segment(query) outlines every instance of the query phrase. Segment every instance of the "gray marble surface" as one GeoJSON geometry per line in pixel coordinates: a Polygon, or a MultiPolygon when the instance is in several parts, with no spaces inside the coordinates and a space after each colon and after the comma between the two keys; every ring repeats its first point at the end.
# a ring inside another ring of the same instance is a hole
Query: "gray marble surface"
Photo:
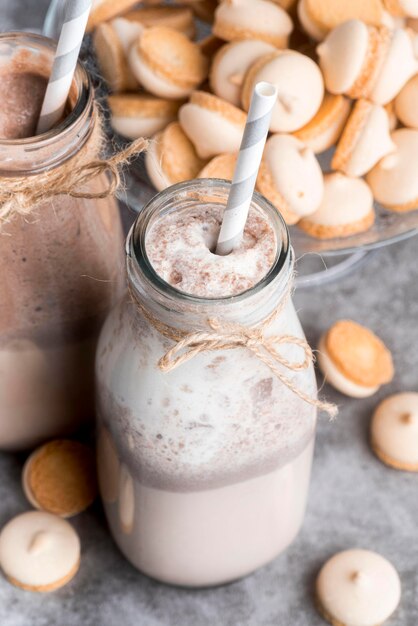
{"type": "MultiPolygon", "coordinates": [[[[368,443],[368,429],[371,412],[380,399],[392,392],[418,389],[418,284],[417,239],[413,238],[370,255],[362,266],[341,280],[310,290],[301,290],[296,295],[296,304],[309,339],[314,345],[322,331],[336,319],[348,317],[368,325],[385,340],[393,352],[396,368],[396,379],[375,397],[361,401],[345,398],[328,388],[323,389],[327,397],[340,405],[340,414],[336,422],[330,424],[325,417],[320,419],[307,515],[303,530],[293,545],[273,563],[245,579],[221,588],[193,591],[171,588],[152,581],[138,573],[124,560],[111,540],[99,504],[73,520],[82,540],[82,563],[78,576],[66,587],[48,596],[19,591],[0,578],[0,626],[97,626],[255,626],[321,626],[324,622],[316,613],[312,597],[314,578],[322,562],[336,551],[354,546],[376,550],[389,558],[399,571],[402,581],[402,602],[389,624],[400,626],[417,626],[418,619],[418,476],[385,468],[371,453],[368,443]]],[[[28,509],[19,482],[24,455],[0,454],[0,526],[13,516],[28,509]]],[[[0,0],[0,30],[40,26],[47,3],[43,0],[0,0]]]]}

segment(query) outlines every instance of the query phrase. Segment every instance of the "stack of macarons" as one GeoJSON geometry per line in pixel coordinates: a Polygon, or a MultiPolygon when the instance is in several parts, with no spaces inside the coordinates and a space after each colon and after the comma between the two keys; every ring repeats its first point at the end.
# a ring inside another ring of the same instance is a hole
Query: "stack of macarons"
{"type": "Polygon", "coordinates": [[[146,167],[152,183],[158,190],[191,177],[217,177],[231,180],[253,88],[258,81],[266,80],[277,85],[279,91],[256,188],[278,208],[289,225],[297,224],[309,236],[324,239],[348,237],[371,228],[375,218],[374,199],[389,210],[402,211],[418,208],[418,184],[413,161],[418,157],[418,0],[353,0],[349,2],[321,0],[189,0],[179,5],[154,2],[137,7],[134,1],[99,0],[93,11],[90,24],[99,65],[112,93],[109,100],[113,130],[127,138],[152,137],[146,167]],[[211,32],[204,40],[196,41],[196,18],[211,23],[211,32]],[[328,173],[320,167],[317,154],[333,149],[328,173]]]}

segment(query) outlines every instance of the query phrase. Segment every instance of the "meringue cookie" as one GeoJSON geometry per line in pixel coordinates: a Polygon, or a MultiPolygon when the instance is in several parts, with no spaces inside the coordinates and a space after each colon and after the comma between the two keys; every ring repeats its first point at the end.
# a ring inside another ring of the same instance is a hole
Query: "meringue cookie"
{"type": "Polygon", "coordinates": [[[304,5],[304,12],[309,16],[309,20],[314,23],[322,30],[328,31],[345,22],[352,19],[357,19],[368,24],[377,26],[382,23],[383,13],[383,8],[381,0],[341,0],[305,0],[304,5]]]}
{"type": "Polygon", "coordinates": [[[395,100],[395,112],[401,123],[408,127],[418,129],[418,75],[416,75],[408,81],[408,82],[402,89],[395,100]]]}
{"type": "Polygon", "coordinates": [[[131,47],[129,55],[129,61],[131,69],[138,81],[151,93],[162,98],[179,99],[186,97],[207,77],[208,61],[201,51],[198,45],[192,42],[183,34],[175,30],[165,27],[151,27],[142,32],[136,44],[131,47]]]}
{"type": "Polygon", "coordinates": [[[93,37],[93,43],[99,67],[102,75],[113,93],[137,89],[139,85],[129,66],[127,58],[130,48],[141,32],[143,28],[138,24],[132,23],[127,20],[120,18],[116,18],[110,22],[101,24],[96,28],[93,37]]]}
{"type": "Polygon", "coordinates": [[[257,40],[245,40],[241,41],[237,41],[226,44],[220,48],[214,57],[210,72],[209,80],[212,91],[219,97],[227,101],[236,106],[240,106],[241,100],[241,92],[244,76],[251,65],[261,57],[267,54],[275,51],[274,46],[266,42],[257,40]]]}
{"type": "Polygon", "coordinates": [[[341,171],[350,177],[363,176],[383,157],[396,149],[390,135],[389,118],[387,112],[383,107],[362,99],[357,101],[349,118],[336,149],[331,165],[333,169],[341,171]]]}
{"type": "Polygon", "coordinates": [[[125,14],[124,18],[134,23],[141,24],[145,27],[160,26],[165,26],[179,31],[185,34],[188,38],[193,39],[196,34],[196,28],[193,13],[190,7],[178,6],[156,5],[158,6],[143,6],[130,12],[125,14]]]}
{"type": "Polygon", "coordinates": [[[415,56],[413,42],[407,31],[400,29],[396,29],[391,32],[391,40],[383,64],[378,72],[377,77],[369,96],[372,101],[378,104],[385,104],[392,100],[399,92],[406,83],[418,70],[418,62],[415,56]]]}
{"type": "Polygon", "coordinates": [[[257,182],[257,189],[275,205],[289,224],[295,223],[303,216],[311,214],[318,209],[323,197],[323,177],[321,168],[312,150],[306,146],[299,140],[291,135],[278,134],[271,137],[266,144],[257,182]]]}
{"type": "Polygon", "coordinates": [[[308,10],[307,5],[307,0],[299,0],[297,7],[297,14],[301,25],[304,31],[314,40],[319,42],[323,40],[326,36],[329,31],[329,29],[321,27],[312,17],[308,10]]]}
{"type": "Polygon", "coordinates": [[[197,91],[192,94],[189,102],[181,107],[179,113],[179,119],[184,131],[193,143],[200,158],[207,159],[222,153],[238,152],[241,143],[246,121],[245,113],[236,107],[225,101],[206,92],[197,91]]]}
{"type": "Polygon", "coordinates": [[[237,158],[237,154],[229,153],[225,153],[217,156],[210,160],[201,171],[198,176],[198,178],[214,178],[232,181],[233,175],[235,170],[237,158]]]}
{"type": "Polygon", "coordinates": [[[418,18],[418,0],[384,0],[384,3],[388,11],[395,16],[407,17],[414,18],[418,18]]]}
{"type": "Polygon", "coordinates": [[[154,135],[165,128],[168,124],[176,119],[178,111],[182,103],[177,101],[160,99],[148,94],[115,94],[108,97],[108,101],[111,113],[111,125],[114,130],[121,135],[129,139],[135,139],[141,137],[150,137],[154,135]]]}
{"type": "Polygon", "coordinates": [[[244,82],[242,92],[242,102],[245,110],[249,109],[252,94],[255,84],[262,80],[275,84],[278,89],[278,98],[273,110],[270,127],[271,132],[291,132],[297,130],[309,122],[320,108],[324,94],[324,87],[322,75],[318,67],[314,61],[298,52],[290,50],[285,50],[266,55],[254,63],[247,73],[244,82]]]}
{"type": "Polygon", "coordinates": [[[336,554],[324,564],[318,576],[316,583],[316,593],[319,611],[327,621],[334,625],[357,626],[369,626],[382,625],[392,614],[398,606],[401,595],[401,585],[398,573],[390,562],[377,553],[361,549],[351,549],[336,554]]]}
{"type": "Polygon", "coordinates": [[[348,98],[341,95],[335,95],[326,93],[320,108],[314,117],[303,127],[293,133],[295,137],[301,140],[317,154],[329,149],[337,142],[342,132],[345,125],[351,109],[351,104],[348,98]]]}
{"type": "Polygon", "coordinates": [[[285,10],[279,6],[267,0],[222,0],[215,12],[215,19],[213,27],[213,34],[227,41],[233,41],[247,39],[255,39],[265,41],[279,48],[286,48],[293,28],[292,20],[285,10]]]}
{"type": "Polygon", "coordinates": [[[392,134],[392,139],[396,147],[396,151],[382,159],[367,175],[367,181],[371,188],[375,199],[387,208],[396,211],[406,211],[418,208],[418,178],[417,174],[418,152],[418,130],[406,129],[397,129],[392,134]]]}
{"type": "Polygon", "coordinates": [[[373,205],[373,198],[370,188],[363,179],[349,177],[337,172],[324,175],[324,193],[322,203],[316,212],[300,221],[298,226],[310,235],[317,238],[326,239],[337,237],[346,237],[366,230],[373,224],[375,216],[373,205]]]}
{"type": "Polygon", "coordinates": [[[406,392],[389,396],[378,405],[373,415],[371,423],[371,446],[376,455],[386,464],[397,469],[418,472],[418,393],[406,392]]]}
{"type": "Polygon", "coordinates": [[[86,31],[90,32],[100,24],[109,20],[128,11],[137,3],[137,0],[118,0],[116,3],[115,0],[93,0],[91,9],[87,25],[86,31]]]}

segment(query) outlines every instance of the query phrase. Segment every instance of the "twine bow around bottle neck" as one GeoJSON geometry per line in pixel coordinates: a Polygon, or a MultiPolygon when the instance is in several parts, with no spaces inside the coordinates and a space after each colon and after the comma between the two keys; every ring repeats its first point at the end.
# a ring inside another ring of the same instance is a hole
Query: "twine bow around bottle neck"
{"type": "Polygon", "coordinates": [[[106,158],[101,158],[100,154],[104,141],[101,116],[96,107],[95,123],[89,138],[76,154],[60,165],[37,174],[8,177],[0,177],[0,228],[2,223],[10,221],[15,215],[28,216],[45,201],[60,195],[68,195],[75,198],[96,199],[101,199],[114,195],[121,184],[121,169],[132,158],[147,149],[148,141],[142,138],[132,142],[125,148],[106,158]],[[87,190],[86,186],[94,180],[105,173],[105,186],[97,191],[87,190]]]}
{"type": "Polygon", "coordinates": [[[159,320],[140,300],[129,284],[128,289],[132,301],[146,319],[160,334],[174,342],[173,346],[158,360],[158,367],[163,372],[169,372],[194,358],[202,353],[223,350],[242,348],[249,350],[255,357],[265,364],[280,381],[291,391],[301,399],[320,410],[326,412],[332,419],[337,415],[338,409],[336,405],[310,396],[301,390],[290,377],[284,373],[283,368],[293,372],[299,372],[307,369],[315,360],[313,352],[307,341],[293,335],[266,335],[265,331],[282,313],[291,295],[293,280],[276,308],[260,323],[254,326],[247,326],[214,318],[207,318],[206,323],[209,330],[183,330],[172,327],[159,320]],[[302,353],[302,358],[298,361],[291,361],[287,359],[279,352],[278,348],[284,345],[293,345],[299,347],[302,353]]]}

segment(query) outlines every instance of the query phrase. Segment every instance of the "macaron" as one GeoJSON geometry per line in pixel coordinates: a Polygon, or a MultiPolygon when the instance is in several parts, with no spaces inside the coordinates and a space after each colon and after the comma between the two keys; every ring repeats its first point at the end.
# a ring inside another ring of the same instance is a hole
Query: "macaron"
{"type": "Polygon", "coordinates": [[[412,38],[406,30],[401,28],[396,28],[390,32],[390,41],[382,64],[377,73],[376,79],[369,94],[369,98],[375,103],[384,105],[394,99],[410,78],[418,72],[418,62],[415,54],[414,43],[412,38]]]}
{"type": "Polygon", "coordinates": [[[418,129],[418,75],[416,75],[410,79],[402,89],[396,98],[394,103],[395,113],[400,122],[407,127],[411,128],[418,129]]]}
{"type": "Polygon", "coordinates": [[[301,220],[298,225],[303,231],[315,238],[326,239],[348,237],[366,231],[373,225],[375,218],[372,193],[366,182],[362,179],[349,177],[339,172],[325,174],[323,199],[317,211],[301,220]]]}
{"type": "Polygon", "coordinates": [[[117,0],[117,2],[114,0],[95,0],[93,1],[87,25],[87,32],[91,32],[95,28],[101,23],[109,21],[113,18],[129,11],[137,2],[137,0],[117,0]]]}
{"type": "Polygon", "coordinates": [[[326,36],[330,29],[320,26],[318,22],[314,19],[309,11],[307,0],[299,0],[297,7],[297,13],[299,21],[305,33],[314,40],[319,42],[323,40],[326,36]]]}
{"type": "Polygon", "coordinates": [[[168,27],[183,33],[189,38],[193,39],[196,34],[196,27],[193,13],[190,7],[182,6],[157,5],[155,6],[143,6],[138,8],[125,14],[124,18],[130,21],[140,23],[145,27],[162,26],[168,27]]]}
{"type": "Polygon", "coordinates": [[[267,54],[275,51],[275,47],[266,42],[258,40],[245,40],[241,41],[236,41],[226,44],[220,48],[214,57],[209,76],[210,87],[217,96],[227,101],[236,106],[240,106],[241,102],[241,92],[245,74],[254,62],[267,54]]]}
{"type": "Polygon", "coordinates": [[[356,18],[343,23],[332,30],[317,48],[317,52],[319,59],[319,64],[323,73],[326,89],[332,94],[345,94],[352,98],[367,98],[371,92],[383,63],[391,41],[391,31],[384,26],[378,27],[369,26],[356,18]]]}
{"type": "Polygon", "coordinates": [[[198,178],[214,178],[232,181],[233,175],[235,170],[237,158],[237,154],[227,153],[216,156],[205,165],[198,175],[198,178]]]}
{"type": "Polygon", "coordinates": [[[192,143],[186,135],[178,122],[171,122],[164,131],[157,133],[151,142],[145,156],[145,163],[146,169],[151,181],[158,191],[161,191],[169,186],[179,182],[196,178],[206,162],[199,158],[192,143]]]}
{"type": "Polygon", "coordinates": [[[34,451],[25,462],[22,475],[22,484],[25,495],[29,501],[34,507],[66,518],[76,515],[90,506],[96,497],[97,493],[96,465],[94,452],[87,446],[76,441],[63,439],[50,441],[34,451]]]}
{"type": "Polygon", "coordinates": [[[150,137],[162,130],[171,122],[175,120],[182,101],[167,100],[150,95],[142,94],[116,94],[109,96],[108,101],[111,113],[111,125],[114,130],[121,135],[129,139],[135,139],[141,137],[150,137]]]}
{"type": "Polygon", "coordinates": [[[208,61],[196,43],[190,41],[182,32],[166,27],[150,27],[141,33],[136,43],[131,47],[129,55],[130,68],[140,84],[151,93],[162,98],[179,99],[186,97],[199,85],[205,80],[208,70],[208,61]]]}
{"type": "Polygon", "coordinates": [[[383,15],[383,8],[381,0],[352,0],[348,1],[324,0],[303,0],[304,7],[303,12],[308,18],[310,22],[323,32],[327,32],[339,25],[351,19],[357,19],[362,21],[367,24],[378,26],[382,23],[383,15]]]}
{"type": "Polygon", "coordinates": [[[382,625],[394,612],[399,604],[401,596],[401,585],[399,575],[391,563],[381,555],[371,551],[362,549],[351,549],[337,553],[324,564],[319,573],[316,582],[316,595],[317,607],[321,615],[333,626],[371,626],[382,625]]]}
{"type": "Polygon", "coordinates": [[[383,400],[377,407],[372,417],[370,433],[372,450],[381,461],[393,468],[406,471],[418,472],[418,393],[410,392],[405,392],[392,395],[383,400]]]}
{"type": "Polygon", "coordinates": [[[310,214],[317,210],[321,203],[324,190],[322,170],[312,150],[293,135],[277,134],[271,136],[266,143],[257,181],[257,189],[276,206],[288,224],[294,224],[302,217],[310,214]]]}
{"type": "Polygon", "coordinates": [[[93,44],[95,53],[101,74],[112,92],[132,91],[139,88],[138,82],[132,72],[128,63],[127,56],[131,45],[138,37],[141,31],[141,27],[122,18],[116,18],[110,22],[101,24],[95,29],[93,37],[93,44]]]}
{"type": "Polygon", "coordinates": [[[317,154],[324,152],[336,144],[343,130],[351,110],[351,103],[349,99],[341,95],[335,95],[326,93],[319,109],[313,118],[304,126],[292,134],[303,142],[317,154]]]}
{"type": "Polygon", "coordinates": [[[194,145],[198,156],[202,159],[208,159],[222,153],[235,153],[239,150],[246,122],[246,116],[243,111],[222,99],[202,91],[196,91],[190,96],[190,101],[181,107],[179,113],[179,120],[184,131],[194,145]]]}
{"type": "Polygon", "coordinates": [[[356,398],[362,398],[370,396],[377,392],[381,385],[388,383],[392,380],[394,373],[392,357],[390,352],[381,339],[376,336],[371,330],[351,320],[340,320],[330,327],[326,333],[321,337],[318,348],[318,362],[327,382],[344,394],[356,398]]]}
{"type": "Polygon", "coordinates": [[[0,566],[9,582],[22,589],[37,592],[49,592],[64,586],[73,578],[79,569],[80,559],[80,540],[75,530],[67,521],[49,513],[37,511],[31,511],[19,515],[10,520],[3,528],[0,534],[0,566]]]}
{"type": "Polygon", "coordinates": [[[213,33],[220,38],[229,41],[248,39],[262,40],[278,48],[286,48],[293,28],[293,23],[288,13],[277,4],[268,0],[222,0],[215,12],[215,18],[213,26],[213,33]]]}
{"type": "Polygon", "coordinates": [[[418,130],[404,128],[395,130],[391,136],[396,147],[395,151],[382,159],[367,175],[367,181],[371,188],[376,200],[388,209],[396,211],[408,211],[418,208],[418,178],[417,174],[418,152],[418,130]]]}
{"type": "Polygon", "coordinates": [[[403,17],[418,18],[418,0],[383,0],[384,5],[387,11],[393,15],[403,17]]]}
{"type": "Polygon", "coordinates": [[[332,169],[341,171],[350,177],[363,176],[384,156],[394,151],[395,147],[390,135],[390,124],[388,114],[384,107],[374,104],[366,99],[359,99],[355,104],[346,124],[338,144],[331,163],[332,169]]]}
{"type": "Polygon", "coordinates": [[[275,84],[278,89],[278,97],[272,113],[270,128],[271,132],[291,132],[297,130],[305,125],[313,118],[320,108],[324,94],[324,84],[320,69],[313,60],[298,52],[290,50],[284,50],[265,55],[253,64],[246,74],[242,89],[242,102],[244,109],[248,111],[254,86],[260,81],[266,81],[275,84]]]}

